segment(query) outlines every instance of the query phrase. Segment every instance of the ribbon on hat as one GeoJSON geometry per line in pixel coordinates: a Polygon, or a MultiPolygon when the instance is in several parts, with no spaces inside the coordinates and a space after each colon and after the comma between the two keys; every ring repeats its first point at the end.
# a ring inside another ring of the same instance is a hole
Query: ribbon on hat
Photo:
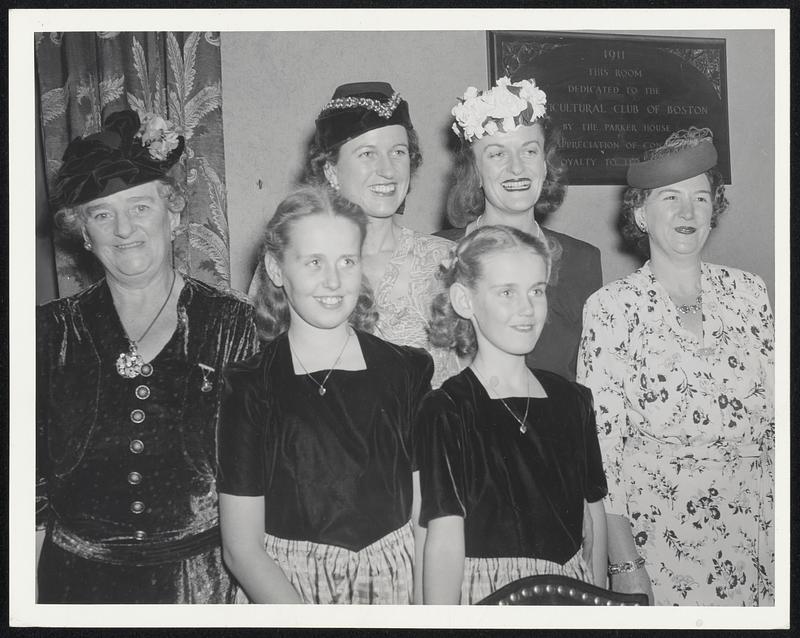
{"type": "Polygon", "coordinates": [[[63,157],[63,162],[55,181],[56,200],[59,206],[75,206],[128,188],[164,177],[168,171],[180,158],[185,147],[184,136],[175,136],[174,148],[166,152],[160,148],[157,153],[150,149],[150,143],[143,143],[141,135],[142,127],[138,114],[130,109],[113,113],[105,120],[102,131],[83,138],[77,137],[68,145],[63,157]]]}

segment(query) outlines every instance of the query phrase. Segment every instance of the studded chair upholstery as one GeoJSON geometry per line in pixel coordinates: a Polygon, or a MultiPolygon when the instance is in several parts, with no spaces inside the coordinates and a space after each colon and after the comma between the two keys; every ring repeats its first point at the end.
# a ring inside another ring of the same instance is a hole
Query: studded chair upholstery
{"type": "Polygon", "coordinates": [[[508,584],[476,603],[480,605],[580,605],[589,606],[593,605],[612,606],[648,606],[647,594],[627,594],[615,592],[566,576],[545,574],[526,577],[508,584]]]}

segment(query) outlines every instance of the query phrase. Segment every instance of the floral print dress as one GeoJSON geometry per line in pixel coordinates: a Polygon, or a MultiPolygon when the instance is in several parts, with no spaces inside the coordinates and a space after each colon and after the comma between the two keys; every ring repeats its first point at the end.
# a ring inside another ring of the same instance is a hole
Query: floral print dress
{"type": "Polygon", "coordinates": [[[609,487],[605,511],[628,517],[639,553],[645,558],[657,605],[774,605],[773,469],[774,449],[774,324],[766,289],[760,277],[737,269],[703,263],[701,269],[703,343],[681,326],[674,304],[646,263],[640,270],[599,290],[586,301],[577,380],[593,390],[598,433],[609,487]]]}
{"type": "Polygon", "coordinates": [[[449,254],[454,245],[450,240],[419,233],[410,229],[401,227],[397,244],[382,278],[375,287],[375,303],[380,317],[373,333],[392,343],[424,348],[432,355],[434,362],[434,371],[432,387],[437,388],[448,378],[457,374],[461,367],[454,351],[445,348],[435,347],[429,343],[428,332],[432,301],[436,294],[443,290],[442,282],[437,276],[440,264],[449,254]],[[400,274],[409,262],[407,282],[400,274]],[[402,291],[395,289],[403,285],[402,291]]]}

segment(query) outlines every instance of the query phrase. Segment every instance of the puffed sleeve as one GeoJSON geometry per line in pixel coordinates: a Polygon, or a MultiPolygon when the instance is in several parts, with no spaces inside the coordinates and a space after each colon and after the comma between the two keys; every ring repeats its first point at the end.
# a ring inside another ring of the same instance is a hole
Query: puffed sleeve
{"type": "Polygon", "coordinates": [[[46,308],[39,306],[36,313],[36,354],[36,474],[36,529],[42,529],[46,528],[50,513],[47,476],[48,472],[48,452],[47,447],[48,409],[47,390],[49,386],[49,358],[47,353],[48,335],[51,328],[48,324],[49,313],[46,308]]]}
{"type": "Polygon", "coordinates": [[[420,520],[421,526],[426,526],[429,520],[450,515],[466,516],[465,501],[466,485],[465,464],[465,432],[462,418],[453,400],[442,389],[431,391],[425,398],[420,408],[417,424],[417,446],[422,497],[420,520]]]}
{"type": "Polygon", "coordinates": [[[254,354],[258,351],[259,343],[258,334],[255,317],[256,310],[250,303],[240,303],[235,314],[231,318],[231,331],[230,340],[232,349],[230,361],[238,361],[246,359],[254,354]]]}
{"type": "Polygon", "coordinates": [[[268,421],[268,403],[266,377],[259,365],[262,358],[258,355],[246,361],[229,366],[224,375],[225,382],[218,434],[218,492],[241,496],[259,496],[264,494],[264,465],[265,443],[264,439],[268,421]]]}
{"type": "Polygon", "coordinates": [[[416,446],[417,438],[414,432],[418,425],[417,414],[422,404],[424,398],[431,390],[431,381],[434,371],[434,363],[431,354],[422,349],[414,348],[410,376],[410,386],[409,401],[412,426],[412,470],[416,472],[419,468],[416,446]]]}
{"type": "Polygon", "coordinates": [[[577,381],[590,389],[594,400],[594,407],[600,452],[608,484],[608,495],[605,505],[608,513],[626,515],[627,483],[622,471],[622,459],[624,452],[624,438],[627,432],[627,418],[624,380],[628,351],[628,332],[626,319],[621,309],[616,305],[608,288],[603,288],[586,301],[583,317],[583,326],[577,370],[577,381]]]}
{"type": "Polygon", "coordinates": [[[584,497],[590,503],[598,501],[607,495],[608,491],[605,473],[597,435],[596,421],[591,391],[584,386],[574,383],[581,397],[582,432],[585,462],[584,497]]]}

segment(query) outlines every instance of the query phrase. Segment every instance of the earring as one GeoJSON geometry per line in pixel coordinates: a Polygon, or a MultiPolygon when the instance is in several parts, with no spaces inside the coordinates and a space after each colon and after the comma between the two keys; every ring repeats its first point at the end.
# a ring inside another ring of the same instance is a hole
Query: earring
{"type": "Polygon", "coordinates": [[[338,183],[331,180],[329,180],[329,184],[332,189],[337,192],[340,190],[340,187],[338,183]]]}
{"type": "Polygon", "coordinates": [[[85,241],[84,246],[84,247],[87,251],[91,251],[92,247],[92,245],[89,241],[85,241]]]}
{"type": "Polygon", "coordinates": [[[637,225],[640,231],[647,233],[647,227],[645,223],[639,223],[637,225]]]}

